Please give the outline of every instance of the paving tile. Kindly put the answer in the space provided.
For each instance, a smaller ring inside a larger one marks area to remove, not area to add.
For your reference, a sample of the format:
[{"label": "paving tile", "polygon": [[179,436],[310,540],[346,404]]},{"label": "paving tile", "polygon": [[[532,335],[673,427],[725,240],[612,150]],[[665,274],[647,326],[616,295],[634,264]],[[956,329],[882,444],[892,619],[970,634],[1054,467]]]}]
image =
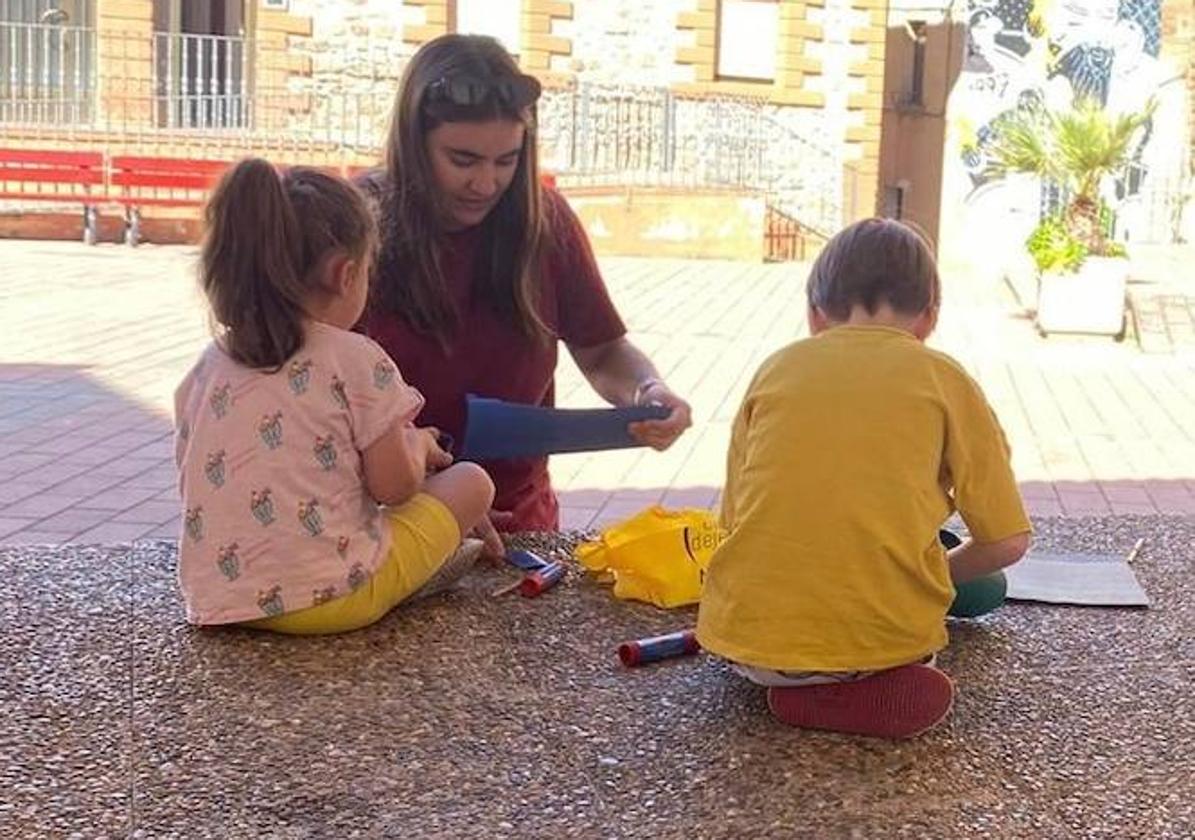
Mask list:
[{"label": "paving tile", "polygon": [[55,459],[54,455],[35,453],[22,453],[8,456],[0,460],[0,480],[4,480],[9,478],[53,463]]},{"label": "paving tile", "polygon": [[1110,502],[1124,502],[1142,504],[1150,504],[1150,496],[1143,483],[1132,481],[1100,481],[1099,488]]},{"label": "paving tile", "polygon": [[606,504],[613,504],[645,507],[659,503],[664,490],[658,487],[649,489],[630,489],[624,487],[614,490]]},{"label": "paving tile", "polygon": [[1069,516],[1076,516],[1105,515],[1111,513],[1111,508],[1107,502],[1096,494],[1078,494],[1064,495],[1060,494],[1060,499],[1063,511]]},{"label": "paving tile", "polygon": [[27,475],[4,482],[0,482],[0,512],[4,511],[4,507],[20,501],[44,490],[52,484],[40,481],[32,476]]},{"label": "paving tile", "polygon": [[147,488],[117,486],[99,492],[79,502],[81,507],[119,512],[127,510],[154,497],[159,492],[151,488]]},{"label": "paving tile", "polygon": [[85,467],[86,471],[71,477],[53,486],[50,492],[55,492],[89,497],[113,487],[126,481],[124,477],[108,474],[101,468]]},{"label": "paving tile", "polygon": [[180,502],[176,500],[172,502],[150,499],[112,517],[112,522],[145,523],[155,525],[161,525],[178,517],[180,510]]},{"label": "paving tile", "polygon": [[614,493],[614,488],[604,488],[600,489],[592,488],[575,489],[569,488],[557,490],[560,504],[566,506],[590,507],[596,509],[602,507]]},{"label": "paving tile", "polygon": [[38,520],[34,518],[15,518],[4,516],[0,516],[0,539],[32,527]]},{"label": "paving tile", "polygon": [[1025,500],[1025,507],[1030,516],[1040,516],[1045,517],[1064,516],[1066,513],[1061,502],[1036,498]]},{"label": "paving tile", "polygon": [[6,432],[5,436],[10,444],[23,444],[29,447],[42,443],[56,436],[57,432],[34,426],[30,427],[20,424],[19,430]]},{"label": "paving tile", "polygon": [[1154,497],[1152,501],[1152,507],[1156,512],[1168,515],[1179,515],[1188,516],[1195,515],[1195,496]]},{"label": "paving tile", "polygon": [[72,541],[82,544],[101,544],[130,542],[145,537],[156,528],[151,524],[108,521],[76,535]]},{"label": "paving tile", "polygon": [[77,531],[44,531],[32,528],[11,533],[0,539],[0,545],[12,546],[17,545],[61,545],[71,542]]},{"label": "paving tile", "polygon": [[168,462],[156,457],[123,456],[104,465],[103,473],[116,476],[122,476],[126,478],[133,478],[150,471],[158,471]]},{"label": "paving tile", "polygon": [[178,473],[172,459],[168,465],[158,465],[130,478],[123,482],[121,486],[130,487],[147,488],[163,490],[176,488],[178,481]]},{"label": "paving tile", "polygon": [[5,516],[19,518],[43,518],[51,516],[67,508],[78,505],[82,499],[76,495],[40,493],[28,497],[5,507],[3,511]]},{"label": "paving tile", "polygon": [[[161,277],[190,275],[193,250],[71,252],[69,262],[45,243],[0,242],[0,259],[18,269],[5,283],[21,289],[0,307],[0,334],[6,335],[6,361],[0,365],[0,520],[48,520],[72,505],[63,498],[85,497],[77,508],[111,513],[93,527],[127,516],[154,518],[176,503],[171,414],[173,385],[208,339],[193,287],[185,283],[162,285]],[[1009,317],[1017,308],[1004,288],[961,273],[950,277],[951,291],[931,345],[954,354],[983,385],[1007,432],[1027,508],[1047,516],[1153,511],[1189,515],[1195,507],[1195,359],[1172,345],[1147,354],[1130,342],[1039,337],[1026,320]],[[723,480],[728,428],[755,367],[772,351],[802,334],[802,283],[793,281],[793,266],[626,259],[602,260],[612,296],[632,328],[632,337],[694,407],[695,425],[669,452],[623,451],[554,457],[551,464],[563,508],[575,509],[577,520],[639,509],[657,500],[669,506],[712,506]],[[566,353],[561,356],[557,391],[561,406],[602,405]],[[1190,307],[1170,288],[1152,303],[1167,329],[1189,328]],[[68,293],[41,278],[69,274],[79,286]],[[121,276],[121,294],[91,285],[94,278]],[[33,341],[33,328],[55,337]]]},{"label": "paving tile", "polygon": [[562,530],[585,530],[590,527],[598,511],[597,508],[576,507],[569,505],[562,505],[560,509],[560,521]]},{"label": "paving tile", "polygon": [[30,446],[28,451],[38,454],[45,454],[59,456],[70,454],[92,445],[95,439],[91,431],[84,428],[64,430],[56,437],[52,437],[37,444]]},{"label": "paving tile", "polygon": [[1034,481],[1022,482],[1018,485],[1023,500],[1039,499],[1042,500],[1057,500],[1058,494],[1054,484],[1050,482]]},{"label": "paving tile", "polygon": [[711,508],[719,493],[718,489],[714,487],[674,487],[668,489],[664,495],[662,503],[666,507],[682,507]]},{"label": "paving tile", "polygon": [[650,506],[640,501],[617,501],[611,500],[597,512],[593,521],[593,527],[604,527],[631,518]]},{"label": "paving tile", "polygon": [[80,448],[64,456],[62,460],[66,463],[75,463],[85,465],[95,465],[106,464],[120,458],[125,454],[124,450],[105,446],[101,444],[89,442],[86,446]]},{"label": "paving tile", "polygon": [[88,468],[77,464],[66,464],[56,461],[35,469],[27,471],[9,481],[20,481],[27,478],[36,480],[38,484],[48,484],[51,492],[61,492],[69,495],[74,493],[63,487],[65,483],[86,472]]},{"label": "paving tile", "polygon": [[35,530],[59,532],[68,532],[73,535],[85,531],[109,520],[112,512],[103,510],[87,509],[72,506],[38,522]]}]

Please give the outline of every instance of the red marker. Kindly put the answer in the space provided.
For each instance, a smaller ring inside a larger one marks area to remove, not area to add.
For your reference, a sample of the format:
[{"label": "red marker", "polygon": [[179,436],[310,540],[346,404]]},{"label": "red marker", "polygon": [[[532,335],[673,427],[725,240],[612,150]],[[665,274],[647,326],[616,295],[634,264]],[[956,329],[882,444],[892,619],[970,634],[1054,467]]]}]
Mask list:
[{"label": "red marker", "polygon": [[528,598],[536,597],[557,584],[565,576],[565,567],[561,563],[551,562],[536,571],[528,573],[519,584],[518,588],[521,595]]},{"label": "red marker", "polygon": [[619,646],[618,655],[623,664],[629,668],[669,658],[695,654],[701,649],[693,630],[686,630],[670,634],[626,642]]}]

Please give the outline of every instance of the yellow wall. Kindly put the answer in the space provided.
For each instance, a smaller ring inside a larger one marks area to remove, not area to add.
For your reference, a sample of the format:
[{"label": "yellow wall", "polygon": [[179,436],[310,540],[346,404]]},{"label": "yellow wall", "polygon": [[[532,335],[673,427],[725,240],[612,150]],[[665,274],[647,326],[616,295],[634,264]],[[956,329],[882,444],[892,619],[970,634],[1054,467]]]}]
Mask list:
[{"label": "yellow wall", "polygon": [[765,204],[762,196],[749,193],[722,191],[701,192],[685,189],[643,188],[581,188],[565,190],[569,203],[581,220],[597,253],[608,255],[696,258],[760,261],[764,258]]},{"label": "yellow wall", "polygon": [[849,96],[847,109],[861,115],[861,124],[848,129],[845,138],[848,143],[857,146],[860,157],[852,164],[853,176],[849,182],[855,194],[848,196],[849,206],[855,208],[854,217],[859,218],[874,215],[879,203],[881,188],[879,176],[885,76],[885,57],[887,41],[887,0],[851,0],[852,8],[867,11],[868,25],[851,30],[850,39],[852,43],[866,45],[867,53],[864,59],[851,65],[848,75],[863,80],[864,91]]},{"label": "yellow wall", "polygon": [[102,119],[109,124],[120,124],[135,128],[150,125],[152,118],[152,3],[147,0],[105,0],[98,5],[96,24],[99,81],[98,105]]}]

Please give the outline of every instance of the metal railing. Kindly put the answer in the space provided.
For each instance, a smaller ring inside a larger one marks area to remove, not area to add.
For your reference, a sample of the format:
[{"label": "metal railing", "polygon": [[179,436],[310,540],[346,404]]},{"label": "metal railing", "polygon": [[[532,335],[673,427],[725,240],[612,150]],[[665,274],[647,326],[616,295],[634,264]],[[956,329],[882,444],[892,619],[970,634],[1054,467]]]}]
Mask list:
[{"label": "metal railing", "polygon": [[819,231],[834,231],[843,221],[843,162],[839,153],[776,119],[775,109],[761,100],[732,97],[693,97],[677,95],[666,89],[580,84],[570,90],[545,92],[539,110],[541,161],[566,184],[713,187],[734,187],[765,191],[777,208]]},{"label": "metal railing", "polygon": [[[102,125],[100,79],[97,70],[97,34],[93,28],[29,23],[0,22],[0,124],[84,127]],[[248,53],[245,39],[240,37],[153,32],[149,67],[122,78],[109,74],[109,88],[125,98],[134,97],[146,78],[152,79],[152,126],[170,129],[221,129],[244,128],[249,124]],[[108,53],[125,69],[143,53],[131,38],[114,38]]]},{"label": "metal railing", "polygon": [[66,125],[87,123],[94,118],[96,70],[96,32],[90,28],[54,25],[0,22],[0,123]]},{"label": "metal railing", "polygon": [[[250,150],[286,161],[320,159],[365,160],[379,156],[403,59],[389,43],[353,42],[336,51],[311,52],[311,72],[288,73],[302,51],[237,37],[155,33],[147,51],[144,36],[104,31],[97,46],[94,30],[49,27],[55,38],[88,44],[73,51],[6,51],[2,80],[21,79],[0,92],[0,127],[20,127],[25,138],[70,142],[76,136],[114,135],[134,145],[186,148],[199,157],[235,157]],[[761,99],[680,95],[666,88],[582,83],[565,88],[547,88],[539,102],[538,123],[542,165],[564,184],[649,186],[747,189],[766,193],[774,206],[817,232],[832,232],[843,222],[843,163],[841,149],[827,144],[814,130],[800,131],[779,117],[778,109]],[[58,85],[60,109],[38,111],[37,89],[24,81],[38,75],[72,80],[71,86]],[[47,28],[18,23],[19,40]],[[97,71],[93,58],[97,50],[115,58]],[[64,57],[72,54],[88,57],[73,64]]]},{"label": "metal railing", "polygon": [[154,119],[157,125],[168,128],[213,129],[243,128],[249,124],[249,99],[247,87],[246,42],[242,37],[169,33],[153,33]]}]

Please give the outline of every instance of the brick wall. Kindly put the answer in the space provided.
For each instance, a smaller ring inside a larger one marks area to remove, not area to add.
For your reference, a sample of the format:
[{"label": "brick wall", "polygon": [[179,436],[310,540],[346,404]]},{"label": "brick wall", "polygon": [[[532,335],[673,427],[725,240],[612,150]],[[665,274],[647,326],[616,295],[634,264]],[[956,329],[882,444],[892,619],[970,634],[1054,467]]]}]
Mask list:
[{"label": "brick wall", "polygon": [[573,49],[573,39],[561,34],[558,30],[568,27],[573,20],[577,10],[576,4],[557,0],[523,0],[522,6],[520,64],[529,73],[533,74],[550,83],[564,81],[569,74],[556,72],[556,66],[571,57]]},{"label": "brick wall", "polygon": [[151,57],[153,22],[152,4],[147,0],[107,0],[99,4],[96,17],[98,91],[98,116],[103,121],[127,126],[133,129],[150,125],[152,118],[152,62]]},{"label": "brick wall", "polygon": [[270,125],[284,125],[289,114],[308,112],[313,106],[312,99],[308,92],[293,84],[294,80],[311,78],[313,63],[311,57],[300,50],[292,49],[296,42],[302,43],[313,36],[312,17],[295,11],[277,11],[262,7],[249,16],[249,24],[253,27],[255,52],[253,67],[253,89],[256,95],[256,118]]},{"label": "brick wall", "polygon": [[[569,52],[551,55],[550,68],[555,78],[570,77],[589,82],[659,86],[668,86],[693,79],[690,69],[675,62],[676,51],[691,40],[676,26],[678,15],[691,4],[691,0],[603,0],[603,2],[580,2],[572,4],[572,17],[553,20],[553,34],[569,45]],[[529,65],[529,72],[538,72]]]},{"label": "brick wall", "polygon": [[[520,65],[550,85],[575,81],[660,86],[688,95],[737,95],[761,99],[772,105],[777,122],[827,148],[850,167],[842,201],[862,216],[876,211],[883,100],[886,0],[784,0],[777,5],[776,77],[765,82],[718,78],[719,0],[595,0],[578,4],[553,0],[521,0]],[[331,120],[352,118],[348,111],[365,106],[350,101],[337,117],[336,96],[352,95],[355,87],[374,92],[375,110],[379,86],[393,86],[398,76],[377,71],[378,65],[399,64],[419,45],[454,28],[455,0],[407,0],[382,4],[375,0],[340,0],[336,4],[294,0],[291,14],[307,14],[314,23],[311,39],[290,38],[290,50],[311,51],[313,66],[309,83],[300,85]],[[368,79],[354,79],[352,65],[374,67]],[[356,116],[372,124],[385,115],[368,113]]]},{"label": "brick wall", "polygon": [[793,0],[778,4],[779,26],[778,43],[772,45],[760,44],[759,49],[774,49],[776,53],[776,75],[772,81],[741,81],[718,78],[718,0],[694,0],[691,9],[678,14],[676,25],[680,31],[691,33],[692,45],[677,49],[676,63],[692,67],[692,82],[677,86],[686,92],[717,93],[763,97],[779,105],[818,107],[823,105],[824,97],[806,84],[809,78],[822,74],[822,62],[807,50],[808,42],[821,40],[823,31],[815,19],[818,10],[835,0]]},{"label": "brick wall", "polygon": [[1167,0],[1162,7],[1162,22],[1163,54],[1173,57],[1177,66],[1186,68],[1186,81],[1190,110],[1190,123],[1192,130],[1190,145],[1193,161],[1195,161],[1195,4],[1189,0]]}]

